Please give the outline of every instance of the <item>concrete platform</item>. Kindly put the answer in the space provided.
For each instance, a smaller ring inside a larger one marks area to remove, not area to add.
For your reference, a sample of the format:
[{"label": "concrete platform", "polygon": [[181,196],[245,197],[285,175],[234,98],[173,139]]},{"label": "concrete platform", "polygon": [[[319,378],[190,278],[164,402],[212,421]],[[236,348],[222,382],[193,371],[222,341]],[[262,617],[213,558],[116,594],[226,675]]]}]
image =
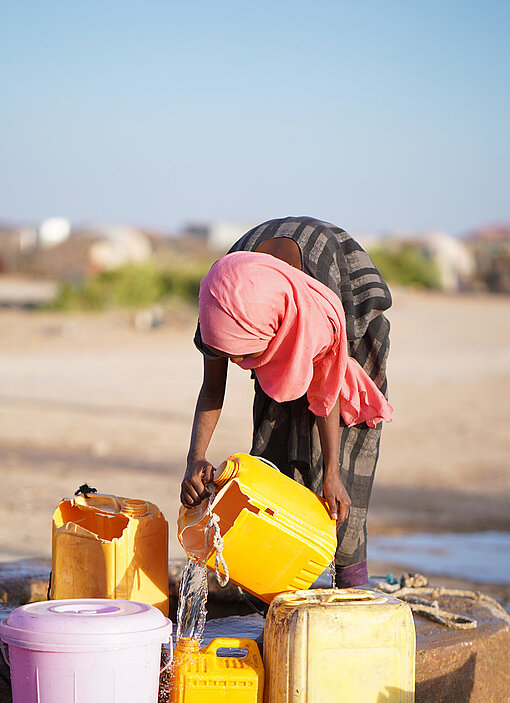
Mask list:
[{"label": "concrete platform", "polygon": [[510,701],[510,620],[505,621],[498,612],[492,611],[486,602],[463,598],[449,598],[444,596],[440,598],[440,607],[476,619],[479,627],[471,630],[460,630],[448,629],[420,616],[415,616],[417,639],[416,668],[416,703],[501,703]]},{"label": "concrete platform", "polygon": [[[510,699],[510,620],[483,600],[440,596],[440,607],[476,619],[479,627],[471,630],[452,630],[415,614],[417,638],[416,669],[416,703],[507,703]],[[50,563],[39,559],[0,564],[0,598],[4,606],[0,610],[0,619],[12,609],[21,604],[46,598]],[[228,616],[246,616],[253,609],[240,594],[236,586],[229,584],[224,590],[218,586],[213,575],[209,574],[209,595],[208,606],[209,618]],[[263,619],[259,619],[254,629],[254,617],[236,617],[231,620],[232,636],[254,636],[255,629],[263,627]],[[169,569],[172,619],[175,620],[175,609],[183,561],[172,561]],[[11,703],[6,667],[1,663],[0,668],[0,703]],[[455,586],[476,590],[476,584],[462,584],[456,581]]]}]

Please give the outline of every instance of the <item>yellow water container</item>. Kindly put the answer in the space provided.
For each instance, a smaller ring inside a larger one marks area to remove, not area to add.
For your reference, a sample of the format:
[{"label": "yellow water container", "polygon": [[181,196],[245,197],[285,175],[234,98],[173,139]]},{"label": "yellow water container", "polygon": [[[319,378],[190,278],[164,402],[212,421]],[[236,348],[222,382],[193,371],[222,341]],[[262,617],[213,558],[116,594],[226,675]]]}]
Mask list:
[{"label": "yellow water container", "polygon": [[[189,638],[181,638],[178,642],[173,654],[173,667],[171,671],[169,703],[220,703],[224,701],[231,703],[263,703],[264,676],[263,664],[256,641],[250,639],[218,638],[200,650],[197,640]],[[246,649],[246,654],[242,657],[217,656],[217,650],[222,649]]]},{"label": "yellow water container", "polygon": [[[243,453],[238,453],[228,458],[216,471],[215,482],[217,490],[212,503],[212,510],[219,518],[220,533],[224,541],[223,555],[229,571],[230,580],[268,603],[278,593],[308,588],[332,561],[336,547],[336,523],[331,518],[324,499],[283,474],[262,459]],[[213,545],[213,530],[206,528],[209,518],[206,500],[197,507],[190,509],[181,507],[178,520],[178,538],[185,551],[214,570],[216,551]]]},{"label": "yellow water container", "polygon": [[168,612],[168,523],[156,505],[146,501],[95,493],[87,496],[79,495],[61,501],[53,515],[52,572],[50,595],[51,599],[85,598],[90,597],[134,600],[158,607],[166,616]]},{"label": "yellow water container", "polygon": [[266,681],[264,703],[413,703],[415,672],[415,630],[412,614],[408,605],[394,597],[375,590],[353,589],[322,589],[281,594],[274,599],[267,615],[264,633],[264,661]]}]

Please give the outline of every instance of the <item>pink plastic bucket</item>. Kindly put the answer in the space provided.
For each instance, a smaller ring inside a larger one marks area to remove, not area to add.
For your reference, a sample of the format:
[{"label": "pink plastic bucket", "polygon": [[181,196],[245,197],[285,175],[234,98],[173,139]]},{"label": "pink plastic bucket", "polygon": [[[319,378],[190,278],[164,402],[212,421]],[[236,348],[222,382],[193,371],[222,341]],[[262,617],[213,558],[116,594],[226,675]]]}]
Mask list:
[{"label": "pink plastic bucket", "polygon": [[15,609],[0,626],[0,637],[9,647],[13,703],[150,703],[157,703],[160,665],[161,644],[169,642],[172,624],[159,610],[152,606],[132,601],[92,599],[55,600],[31,604]]}]

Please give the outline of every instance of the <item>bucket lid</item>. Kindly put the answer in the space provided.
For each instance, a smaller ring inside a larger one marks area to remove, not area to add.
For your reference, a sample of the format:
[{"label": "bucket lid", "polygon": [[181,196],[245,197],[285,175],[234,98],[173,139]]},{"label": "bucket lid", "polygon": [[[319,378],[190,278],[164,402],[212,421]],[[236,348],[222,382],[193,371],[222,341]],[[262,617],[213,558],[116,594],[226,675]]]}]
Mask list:
[{"label": "bucket lid", "polygon": [[140,602],[123,600],[87,598],[56,600],[33,603],[16,608],[0,626],[0,636],[6,643],[36,649],[54,649],[54,645],[60,644],[63,648],[69,650],[69,646],[78,645],[81,649],[84,644],[89,649],[108,643],[122,646],[152,641],[167,642],[171,632],[171,623],[157,608]]}]

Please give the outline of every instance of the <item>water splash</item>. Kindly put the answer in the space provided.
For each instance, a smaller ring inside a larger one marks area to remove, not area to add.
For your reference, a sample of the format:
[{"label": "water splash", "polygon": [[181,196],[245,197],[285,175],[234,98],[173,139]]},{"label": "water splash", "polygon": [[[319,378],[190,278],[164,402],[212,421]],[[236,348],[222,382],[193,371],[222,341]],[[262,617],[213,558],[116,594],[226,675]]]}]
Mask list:
[{"label": "water splash", "polygon": [[196,639],[201,644],[207,614],[206,605],[208,591],[207,574],[207,567],[195,561],[188,556],[180,584],[177,618],[177,643],[181,637]]},{"label": "water splash", "polygon": [[[205,564],[188,554],[185,567],[180,584],[177,618],[177,643],[181,637],[194,639],[201,643],[203,635],[207,613],[206,605],[208,592],[207,569]],[[216,561],[215,566],[216,578],[221,586],[225,586],[229,581],[228,569],[223,557],[223,550],[224,544],[220,534],[219,519],[212,509],[212,505],[215,495],[214,487],[211,487],[207,505],[207,512],[209,520],[205,529],[204,539],[206,543],[212,543],[216,551]],[[224,571],[222,575],[219,568],[220,563]],[[212,540],[210,535],[212,530]]]},{"label": "water splash", "polygon": [[[206,607],[208,592],[207,567],[205,563],[188,554],[187,559],[180,583],[177,616],[177,630],[174,644],[178,647],[180,640],[191,639],[197,640],[199,647],[202,643],[207,615]],[[215,569],[218,582],[223,586],[227,584],[229,579],[227,566],[223,558],[223,544],[218,523],[220,518],[212,512],[212,504],[215,492],[211,489],[207,505],[207,513],[209,517],[204,536],[205,542],[209,543],[210,533],[212,529],[212,543],[216,550],[216,560]],[[175,663],[171,658],[171,649],[163,646],[161,658],[161,667],[158,703],[166,703],[170,700]],[[219,572],[220,563],[223,568],[224,573]]]},{"label": "water splash", "polygon": [[[207,613],[206,606],[208,590],[207,573],[207,567],[188,556],[180,584],[177,615],[177,632],[175,636],[175,647],[181,639],[195,639],[199,645],[202,643]],[[159,682],[158,703],[168,703],[171,699],[175,663],[171,654],[171,644],[162,646],[160,678]]]}]

